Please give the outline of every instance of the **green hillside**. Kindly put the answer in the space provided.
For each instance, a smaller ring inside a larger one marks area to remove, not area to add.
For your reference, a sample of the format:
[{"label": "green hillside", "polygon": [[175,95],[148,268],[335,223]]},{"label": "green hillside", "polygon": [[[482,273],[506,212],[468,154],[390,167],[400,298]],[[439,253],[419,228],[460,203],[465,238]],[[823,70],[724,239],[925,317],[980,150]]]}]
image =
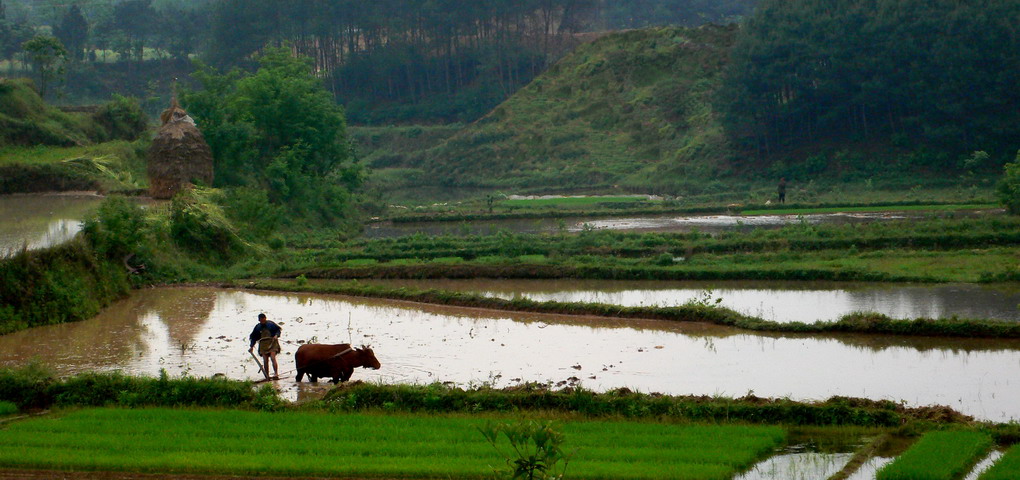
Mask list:
[{"label": "green hillside", "polygon": [[116,96],[114,100],[96,108],[90,113],[67,113],[47,104],[34,89],[31,81],[22,79],[14,80],[0,78],[0,194],[48,191],[83,190],[126,191],[143,189],[146,184],[144,155],[148,140],[140,137],[147,127],[146,119],[136,100]]},{"label": "green hillside", "polygon": [[488,115],[419,157],[425,178],[446,186],[523,188],[543,186],[595,188],[622,185],[655,186],[664,168],[672,175],[706,177],[718,172],[732,153],[710,101],[718,84],[737,32],[736,26],[706,26],[698,28],[661,28],[630,31],[603,37],[574,51]]},{"label": "green hillside", "polygon": [[66,146],[89,144],[89,123],[87,118],[82,115],[65,113],[46,104],[34,89],[30,80],[24,79],[0,79],[0,147],[7,145],[35,145],[40,144]]}]

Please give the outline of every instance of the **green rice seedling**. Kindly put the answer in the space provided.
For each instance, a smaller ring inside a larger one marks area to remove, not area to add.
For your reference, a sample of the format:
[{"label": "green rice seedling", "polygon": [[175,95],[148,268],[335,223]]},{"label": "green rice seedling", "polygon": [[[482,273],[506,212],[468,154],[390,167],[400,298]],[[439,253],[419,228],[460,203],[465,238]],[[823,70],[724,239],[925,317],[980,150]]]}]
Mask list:
[{"label": "green rice seedling", "polygon": [[989,469],[980,476],[978,480],[1014,480],[1020,478],[1020,443],[1012,447]]},{"label": "green rice seedling", "polygon": [[[267,413],[219,410],[123,409],[94,409],[66,412],[58,416],[19,422],[0,430],[0,467],[173,473],[177,474],[206,473],[238,475],[434,477],[480,478],[489,476],[502,461],[478,431],[495,417],[458,417],[348,414],[336,415],[299,412]],[[787,433],[780,427],[681,425],[605,421],[563,422],[563,449],[577,452],[570,462],[571,474],[584,478],[676,478],[726,480],[784,444]],[[264,446],[252,437],[253,427],[269,424],[273,429],[274,455],[258,455]],[[496,440],[501,449],[511,447],[504,438]]]},{"label": "green rice seedling", "polygon": [[939,431],[926,434],[905,453],[878,472],[876,480],[949,480],[957,478],[968,470],[992,445],[992,440],[987,434],[970,431]]}]

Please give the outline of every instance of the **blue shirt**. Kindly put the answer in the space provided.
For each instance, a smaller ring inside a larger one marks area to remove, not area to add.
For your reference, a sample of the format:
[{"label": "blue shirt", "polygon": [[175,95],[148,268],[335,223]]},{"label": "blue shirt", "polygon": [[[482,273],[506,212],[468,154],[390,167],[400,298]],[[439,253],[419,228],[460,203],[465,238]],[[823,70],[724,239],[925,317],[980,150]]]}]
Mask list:
[{"label": "blue shirt", "polygon": [[267,321],[264,327],[261,323],[256,325],[253,331],[250,335],[250,346],[253,347],[261,339],[263,328],[267,329],[271,337],[280,337],[282,330],[274,321]]}]

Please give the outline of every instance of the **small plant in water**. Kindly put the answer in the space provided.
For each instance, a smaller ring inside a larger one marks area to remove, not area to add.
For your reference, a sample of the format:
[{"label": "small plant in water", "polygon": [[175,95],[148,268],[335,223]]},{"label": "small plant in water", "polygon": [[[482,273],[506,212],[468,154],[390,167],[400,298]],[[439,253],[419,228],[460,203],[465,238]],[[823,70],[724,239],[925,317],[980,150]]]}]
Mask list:
[{"label": "small plant in water", "polygon": [[[494,470],[497,475],[504,478],[533,480],[560,479],[564,478],[568,462],[575,452],[565,454],[562,448],[564,437],[562,433],[555,430],[551,422],[540,423],[533,421],[513,423],[488,423],[483,427],[479,427],[480,432],[505,460],[508,467],[505,471]],[[510,445],[508,451],[500,440],[504,436]]]}]

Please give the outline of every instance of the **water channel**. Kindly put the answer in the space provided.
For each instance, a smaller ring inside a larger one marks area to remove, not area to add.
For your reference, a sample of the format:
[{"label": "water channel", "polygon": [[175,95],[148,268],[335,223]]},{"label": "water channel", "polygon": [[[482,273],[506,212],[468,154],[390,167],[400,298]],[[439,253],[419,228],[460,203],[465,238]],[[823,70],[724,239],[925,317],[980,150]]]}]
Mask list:
[{"label": "water channel", "polygon": [[522,297],[543,301],[601,303],[628,306],[678,306],[693,301],[720,305],[742,313],[778,322],[833,320],[852,312],[876,312],[903,319],[960,317],[1015,322],[1020,321],[1020,284],[983,285],[979,284],[906,284],[788,281],[721,281],[705,282],[683,281],[554,280],[538,279],[430,279],[426,280],[360,280],[365,283],[416,289],[437,289],[476,293],[507,299]]},{"label": "water channel", "polygon": [[87,191],[55,194],[30,194],[0,195],[0,257],[7,256],[26,247],[31,250],[49,247],[68,241],[81,230],[81,220],[97,208],[103,197]]},{"label": "water channel", "polygon": [[358,369],[352,379],[390,383],[450,382],[463,386],[489,384],[500,387],[526,382],[581,386],[598,391],[624,387],[643,392],[702,395],[787,397],[798,400],[822,400],[834,395],[902,401],[911,406],[946,405],[980,419],[998,421],[1020,419],[1020,354],[1015,341],[838,335],[829,337],[757,334],[700,324],[500,312],[322,295],[273,293],[205,288],[161,288],[136,291],[95,318],[78,323],[40,327],[0,337],[3,366],[22,365],[34,358],[63,375],[93,370],[157,376],[162,368],[172,375],[210,376],[219,373],[235,379],[257,379],[258,370],[247,351],[247,336],[262,311],[284,328],[281,380],[276,383],[286,398],[300,400],[320,395],[330,384],[294,384],[292,354],[301,342],[370,344],[384,366],[378,371]]}]

